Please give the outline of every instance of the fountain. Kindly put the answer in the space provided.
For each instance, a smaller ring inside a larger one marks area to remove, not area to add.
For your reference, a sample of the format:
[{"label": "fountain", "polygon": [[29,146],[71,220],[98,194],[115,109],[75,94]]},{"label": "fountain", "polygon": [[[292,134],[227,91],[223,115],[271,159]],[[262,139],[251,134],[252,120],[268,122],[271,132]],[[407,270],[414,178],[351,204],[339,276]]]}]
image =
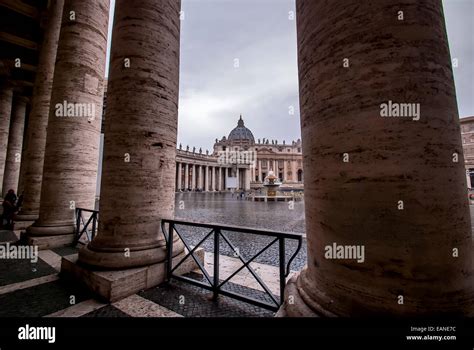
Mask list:
[{"label": "fountain", "polygon": [[268,175],[265,177],[263,185],[265,189],[265,195],[254,195],[253,198],[254,201],[265,201],[263,202],[272,201],[289,201],[300,200],[293,195],[286,195],[277,193],[278,189],[282,184],[274,173],[273,171],[269,171]]},{"label": "fountain", "polygon": [[277,181],[279,180],[276,176],[273,171],[269,171],[268,175],[264,180],[263,186],[266,188],[266,195],[269,197],[275,197],[277,193],[277,189],[281,186],[281,182]]}]

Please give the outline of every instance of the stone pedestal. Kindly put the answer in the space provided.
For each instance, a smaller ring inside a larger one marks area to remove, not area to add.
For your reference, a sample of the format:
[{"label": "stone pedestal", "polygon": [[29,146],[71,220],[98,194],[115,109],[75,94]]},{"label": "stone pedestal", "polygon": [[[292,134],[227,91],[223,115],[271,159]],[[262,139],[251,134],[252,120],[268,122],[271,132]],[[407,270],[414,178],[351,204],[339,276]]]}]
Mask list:
[{"label": "stone pedestal", "polygon": [[[39,236],[51,236],[52,240],[56,239],[59,245],[71,239],[58,236],[65,235],[72,236],[75,225],[75,208],[80,207],[88,209],[94,209],[99,155],[100,130],[103,99],[103,85],[107,40],[109,0],[100,0],[88,2],[79,0],[65,0],[52,89],[43,171],[39,219],[26,230],[31,244]],[[71,18],[71,11],[75,13]]]},{"label": "stone pedestal", "polygon": [[[78,263],[77,255],[62,257],[61,268],[61,277],[79,281],[107,302],[115,302],[140,291],[154,287],[162,283],[166,278],[166,263],[164,262],[149,265],[142,267],[133,268],[122,270],[99,270],[84,266]],[[188,273],[198,268],[198,266],[190,256],[183,264],[178,267],[175,274],[180,275]],[[204,267],[204,249],[200,248],[194,253]],[[184,251],[173,259],[173,263],[176,264],[186,255]]]},{"label": "stone pedestal", "polygon": [[27,131],[28,137],[28,142],[24,157],[23,167],[24,181],[24,196],[23,205],[20,213],[15,218],[15,227],[20,227],[23,229],[31,225],[34,220],[38,219],[39,213],[41,188],[46,141],[47,127],[54,71],[64,0],[52,0],[48,9],[47,22],[44,33],[44,37],[39,58],[38,68],[36,74]]},{"label": "stone pedestal", "polygon": [[21,159],[26,113],[26,107],[28,99],[24,97],[15,97],[13,99],[13,105],[10,124],[10,128],[8,138],[8,147],[6,157],[3,184],[3,192],[2,197],[4,197],[9,190],[12,189],[17,193],[20,173]]},{"label": "stone pedestal", "polygon": [[[305,178],[306,228],[308,247],[308,267],[288,284],[282,312],[290,316],[348,316],[381,315],[400,316],[473,315],[472,240],[458,113],[448,45],[441,1],[380,1],[338,0],[329,2],[308,0],[299,0],[297,4],[300,96]],[[389,103],[410,104],[404,116],[387,115],[383,111]],[[362,259],[348,253],[347,247],[353,247],[364,253]],[[347,253],[338,254],[332,248],[335,243]],[[401,20],[399,10],[404,12]]]}]

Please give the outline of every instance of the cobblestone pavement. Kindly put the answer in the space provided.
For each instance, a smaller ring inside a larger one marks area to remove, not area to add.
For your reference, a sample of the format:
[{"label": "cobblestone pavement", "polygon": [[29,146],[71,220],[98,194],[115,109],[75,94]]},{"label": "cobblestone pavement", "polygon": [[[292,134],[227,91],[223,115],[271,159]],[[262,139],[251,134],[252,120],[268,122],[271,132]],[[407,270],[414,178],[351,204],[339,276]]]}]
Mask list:
[{"label": "cobblestone pavement", "polygon": [[[186,317],[273,317],[274,313],[265,309],[224,296],[220,296],[216,302],[212,301],[212,292],[196,286],[183,282],[173,280],[166,284],[138,293],[142,297],[148,299]],[[228,283],[228,289],[261,300],[269,300],[269,298],[262,292],[240,286],[232,283]],[[190,274],[194,279],[201,280],[200,276],[196,274]]]},{"label": "cobblestone pavement", "polygon": [[[304,202],[295,202],[292,210],[287,202],[255,202],[240,200],[230,194],[208,193],[181,193],[176,195],[176,218],[195,222],[214,223],[225,225],[240,226],[301,234],[305,232],[304,217]],[[239,233],[223,231],[232,244],[238,248],[239,254],[246,259],[250,258],[271,242],[272,238],[243,233]],[[209,231],[202,228],[183,226],[176,227],[190,245],[196,245]],[[254,261],[278,267],[279,262],[278,251],[278,243],[275,244]],[[290,268],[297,271],[302,269],[306,263],[306,240],[304,237],[302,247]],[[236,256],[230,246],[221,239],[220,248],[220,254],[230,256]],[[286,240],[286,262],[296,249],[297,245],[295,241]],[[213,252],[213,244],[212,235],[201,245],[206,251]]]}]

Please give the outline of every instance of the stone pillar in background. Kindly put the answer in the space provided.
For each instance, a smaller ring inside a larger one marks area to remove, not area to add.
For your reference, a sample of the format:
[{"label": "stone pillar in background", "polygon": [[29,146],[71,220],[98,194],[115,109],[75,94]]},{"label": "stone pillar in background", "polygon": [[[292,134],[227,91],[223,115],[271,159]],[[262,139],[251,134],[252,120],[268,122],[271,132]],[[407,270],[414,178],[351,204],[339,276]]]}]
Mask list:
[{"label": "stone pillar in background", "polygon": [[[13,91],[11,87],[7,86],[0,86],[0,186],[4,185],[3,184],[4,172],[8,146],[8,142],[12,109],[13,95]],[[3,196],[4,191],[2,186],[1,192]]]},{"label": "stone pillar in background", "polygon": [[245,190],[248,191],[250,190],[251,186],[251,169],[249,168],[247,169],[245,169]]},{"label": "stone pillar in background", "polygon": [[[285,293],[287,302],[279,313],[294,316],[326,315],[331,316],[396,315],[400,316],[473,315],[472,242],[457,104],[441,1],[399,0],[367,2],[356,0],[317,1],[299,0],[297,5],[301,118],[305,175],[306,230],[308,246],[308,266],[288,282]],[[381,106],[390,100],[394,103],[416,103],[409,117],[382,117]],[[354,246],[360,250],[357,258],[330,256],[335,244],[339,247]],[[404,10],[405,21],[399,21],[397,10]],[[415,110],[420,107],[419,121]],[[337,53],[338,58],[326,53]]]},{"label": "stone pillar in background", "polygon": [[28,102],[28,98],[17,96],[13,97],[13,104],[11,116],[10,127],[8,138],[8,145],[6,157],[3,184],[3,197],[5,196],[8,190],[13,189],[17,194],[19,180],[21,161],[21,156],[23,141],[26,112],[26,106]]},{"label": "stone pillar in background", "polygon": [[291,163],[292,175],[292,179],[294,182],[298,182],[297,171],[297,161],[295,160],[294,159]]},{"label": "stone pillar in background", "polygon": [[[17,191],[18,195],[22,194],[24,191],[25,176],[26,154],[26,150],[28,146],[29,139],[28,137],[28,133],[29,127],[28,129],[26,122],[26,118],[25,121],[24,134],[21,153],[21,161],[20,168],[18,185],[18,189]],[[15,230],[19,230],[16,224],[15,226]],[[26,113],[28,113],[28,107],[27,105]],[[16,214],[15,216],[15,221],[16,219]]]},{"label": "stone pillar in background", "polygon": [[[116,0],[108,91],[108,102],[105,121],[104,167],[102,177],[99,230],[96,238],[79,252],[79,261],[87,266],[103,269],[123,269],[160,263],[162,269],[166,258],[166,244],[160,226],[162,218],[174,218],[175,194],[173,188],[175,177],[179,83],[180,0]],[[183,250],[182,242],[175,244],[173,251],[177,254]],[[123,162],[123,153],[129,153],[132,157],[130,163]],[[149,277],[160,284],[164,275]],[[129,69],[124,67],[124,62],[128,57],[130,61]],[[186,166],[186,179],[190,176]]]},{"label": "stone pillar in background", "polygon": [[237,166],[236,171],[237,185],[237,189],[240,189],[241,188],[240,177],[240,173],[239,175],[240,170]]},{"label": "stone pillar in background", "polygon": [[206,165],[204,168],[205,177],[204,180],[204,191],[208,191],[209,189],[209,167]]},{"label": "stone pillar in background", "polygon": [[265,180],[262,177],[262,162],[260,159],[258,162],[258,167],[259,181],[262,182]]},{"label": "stone pillar in background", "polygon": [[37,219],[39,214],[41,188],[43,171],[44,156],[46,141],[47,128],[54,71],[64,0],[52,0],[48,9],[47,22],[44,33],[44,37],[39,57],[38,68],[36,72],[35,82],[28,123],[27,136],[28,141],[24,156],[24,162],[22,166],[24,167],[24,199],[22,208],[20,213],[15,217],[15,221],[32,221]]},{"label": "stone pillar in background", "polygon": [[182,164],[180,163],[178,163],[177,180],[178,192],[181,191],[182,187]]},{"label": "stone pillar in background", "polygon": [[194,191],[196,188],[196,169],[197,167],[194,163],[192,166],[192,184],[191,189]]},{"label": "stone pillar in background", "polygon": [[221,191],[222,189],[222,169],[220,166],[218,169],[218,190]]},{"label": "stone pillar in background", "polygon": [[[95,200],[99,153],[101,118],[103,99],[103,84],[106,54],[109,4],[109,0],[86,1],[78,0],[65,0],[56,61],[48,122],[41,194],[39,219],[27,229],[29,243],[39,245],[41,249],[69,244],[73,241],[75,222],[75,207],[91,209],[95,207]],[[68,113],[68,109],[74,109],[73,116]],[[113,101],[113,95],[108,98]]]},{"label": "stone pillar in background", "polygon": [[186,162],[185,167],[185,176],[184,181],[185,191],[187,191],[189,187],[189,166]]},{"label": "stone pillar in background", "polygon": [[280,179],[284,182],[286,182],[287,178],[287,160],[283,160],[283,179]]},{"label": "stone pillar in background", "polygon": [[213,165],[212,167],[211,165],[209,168],[209,191],[213,192],[215,188],[214,183],[216,180],[216,176]]},{"label": "stone pillar in background", "polygon": [[199,165],[198,182],[198,187],[201,191],[203,188],[203,180],[202,178],[203,174],[202,169],[202,165]]}]

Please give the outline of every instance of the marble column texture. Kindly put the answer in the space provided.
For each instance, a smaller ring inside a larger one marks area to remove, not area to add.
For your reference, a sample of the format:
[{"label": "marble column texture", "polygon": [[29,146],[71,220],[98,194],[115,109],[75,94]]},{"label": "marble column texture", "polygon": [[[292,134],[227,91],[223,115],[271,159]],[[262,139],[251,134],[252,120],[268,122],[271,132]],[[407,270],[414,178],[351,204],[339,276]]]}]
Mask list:
[{"label": "marble column texture", "polygon": [[[180,37],[180,0],[116,0],[108,90],[108,103],[105,121],[105,140],[99,227],[98,236],[79,252],[79,263],[105,269],[123,269],[165,262],[166,256],[166,247],[160,224],[162,218],[174,218],[176,150],[178,113]],[[176,241],[173,252],[180,255],[184,248],[181,241]],[[123,162],[123,153],[130,153],[130,163]],[[123,65],[127,58],[131,60],[128,69]]]},{"label": "marble column texture", "polygon": [[37,221],[27,229],[28,238],[40,236],[48,236],[55,240],[64,242],[64,237],[56,237],[60,235],[73,235],[75,224],[75,208],[93,209],[95,205],[96,186],[98,169],[101,117],[103,98],[103,85],[106,55],[109,6],[109,0],[86,1],[76,0],[65,0],[56,60],[48,121],[39,217]]},{"label": "marble column texture", "polygon": [[19,181],[23,140],[25,123],[26,111],[28,100],[27,98],[20,96],[14,96],[13,101],[13,105],[11,114],[10,127],[8,138],[8,143],[3,180],[3,198],[9,190],[13,189],[17,194]]},{"label": "marble column texture", "polygon": [[206,166],[204,168],[204,175],[205,173],[204,182],[204,191],[208,191],[209,189],[209,168],[210,167]]},{"label": "marble column texture", "polygon": [[[296,2],[302,139],[303,144],[306,226],[308,253],[308,267],[288,282],[286,289],[286,302],[280,313],[292,316],[402,316],[473,315],[472,239],[460,129],[450,55],[441,0],[370,1],[348,0],[323,1],[301,0]],[[405,117],[385,117],[384,109],[389,102],[415,104]],[[399,19],[399,10],[404,12],[404,20]]]},{"label": "marble column texture", "polygon": [[[8,144],[8,139],[10,127],[11,115],[12,111],[13,93],[13,89],[5,84],[4,86],[0,86],[0,187],[3,186],[3,182],[5,166]],[[3,196],[3,187],[1,187],[0,194],[1,192]]]},{"label": "marble column texture", "polygon": [[28,122],[27,135],[28,142],[25,150],[23,166],[24,195],[23,204],[21,211],[15,218],[16,221],[26,221],[38,219],[39,213],[41,189],[48,119],[56,56],[58,44],[64,0],[51,0],[48,8],[46,25],[37,68]]}]

